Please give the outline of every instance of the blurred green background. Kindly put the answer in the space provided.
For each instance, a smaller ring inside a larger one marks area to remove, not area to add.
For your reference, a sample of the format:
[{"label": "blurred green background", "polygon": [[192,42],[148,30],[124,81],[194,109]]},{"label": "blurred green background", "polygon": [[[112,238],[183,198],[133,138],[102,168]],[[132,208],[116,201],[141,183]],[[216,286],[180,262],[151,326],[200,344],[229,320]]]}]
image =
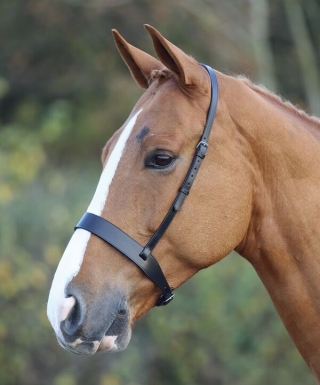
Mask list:
[{"label": "blurred green background", "polygon": [[306,385],[315,383],[305,364],[293,345],[279,319],[264,288],[249,264],[235,254],[199,274],[177,291],[175,301],[166,308],[154,309],[136,324],[130,345],[125,352],[84,357],[73,355],[58,346],[46,316],[46,301],[54,272],[65,247],[72,234],[74,225],[88,205],[96,187],[101,168],[100,157],[101,149],[110,136],[125,120],[142,91],[135,84],[113,45],[110,29],[115,27],[133,44],[152,54],[151,43],[141,24],[150,23],[162,32],[167,38],[198,59],[225,73],[246,75],[311,112],[320,115],[320,49],[320,0],[166,0],[160,1],[130,0],[0,0],[0,335],[0,385],[94,385],[188,384],[239,385]]}]

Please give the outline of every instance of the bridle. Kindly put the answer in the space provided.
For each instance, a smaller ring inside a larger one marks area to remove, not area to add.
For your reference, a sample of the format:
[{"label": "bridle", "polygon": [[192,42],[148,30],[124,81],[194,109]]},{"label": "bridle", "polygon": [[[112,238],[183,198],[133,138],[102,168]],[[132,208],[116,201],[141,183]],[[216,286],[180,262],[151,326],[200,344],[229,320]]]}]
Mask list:
[{"label": "bridle", "polygon": [[86,230],[94,234],[114,247],[133,262],[160,288],[162,293],[159,298],[155,306],[163,306],[168,304],[174,297],[173,288],[170,287],[164,275],[160,266],[151,253],[167,229],[176,214],[181,208],[187,195],[188,195],[206,153],[208,146],[208,139],[213,123],[215,117],[218,99],[218,85],[216,75],[213,69],[207,65],[201,64],[209,72],[211,83],[211,98],[205,126],[202,135],[198,144],[192,161],[183,183],[178,192],[168,212],[160,225],[145,246],[142,246],[115,225],[105,219],[90,212],[86,212],[75,227],[75,230],[81,228]]},{"label": "bridle", "polygon": [[168,304],[174,297],[173,288],[170,287],[157,260],[151,255],[152,251],[163,235],[176,214],[181,208],[187,195],[188,195],[206,153],[208,146],[208,139],[213,123],[215,117],[218,99],[218,85],[216,75],[213,69],[207,65],[201,64],[209,73],[211,81],[211,98],[205,126],[202,135],[198,144],[191,164],[181,187],[178,192],[170,209],[160,225],[145,246],[142,246],[115,225],[105,219],[90,212],[86,212],[75,227],[75,230],[80,228],[89,231],[114,247],[133,262],[160,288],[162,293],[159,298],[155,306],[163,306]]}]

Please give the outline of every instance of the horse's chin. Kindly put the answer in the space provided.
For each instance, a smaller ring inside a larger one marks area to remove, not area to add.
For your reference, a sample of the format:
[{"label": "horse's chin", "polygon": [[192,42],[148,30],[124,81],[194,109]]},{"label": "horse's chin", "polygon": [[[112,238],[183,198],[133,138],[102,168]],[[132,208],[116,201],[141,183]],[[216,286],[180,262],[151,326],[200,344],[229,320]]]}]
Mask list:
[{"label": "horse's chin", "polygon": [[127,336],[121,335],[119,339],[119,336],[104,336],[104,337],[100,343],[99,348],[98,346],[97,352],[119,352],[127,348],[128,345],[131,337],[131,331],[130,331]]},{"label": "horse's chin", "polygon": [[78,355],[92,355],[99,352],[118,352],[124,350],[128,346],[131,336],[131,329],[126,334],[122,334],[117,336],[104,336],[101,341],[95,340],[97,341],[88,340],[80,338],[71,343],[67,343],[59,337],[57,338],[59,343],[62,347],[68,351]]}]

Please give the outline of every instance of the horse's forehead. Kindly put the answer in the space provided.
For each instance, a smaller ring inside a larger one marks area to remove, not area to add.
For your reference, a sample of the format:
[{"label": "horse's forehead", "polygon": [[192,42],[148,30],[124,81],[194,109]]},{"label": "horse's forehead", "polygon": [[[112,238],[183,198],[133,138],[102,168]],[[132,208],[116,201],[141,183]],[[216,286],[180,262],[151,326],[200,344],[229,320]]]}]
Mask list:
[{"label": "horse's forehead", "polygon": [[141,140],[149,134],[162,136],[163,135],[173,134],[175,130],[179,130],[183,126],[197,117],[197,108],[195,103],[194,105],[192,96],[182,90],[182,88],[170,79],[161,85],[152,87],[142,96],[141,100],[142,112],[139,117],[136,125],[130,138]]},{"label": "horse's forehead", "polygon": [[[151,84],[150,88],[143,94],[136,106],[121,129],[116,132],[108,142],[103,151],[102,158],[103,162],[108,158],[120,137],[128,122],[136,109],[142,110],[130,134],[124,153],[127,154],[129,149],[133,150],[137,146],[144,142],[144,139],[152,137],[155,141],[159,138],[167,138],[172,140],[179,141],[183,137],[181,128],[186,126],[186,122],[190,123],[193,119],[197,119],[197,113],[196,108],[190,108],[193,100],[190,95],[182,90],[176,81],[172,79],[169,79],[160,84]],[[184,130],[184,136],[193,135]]]}]

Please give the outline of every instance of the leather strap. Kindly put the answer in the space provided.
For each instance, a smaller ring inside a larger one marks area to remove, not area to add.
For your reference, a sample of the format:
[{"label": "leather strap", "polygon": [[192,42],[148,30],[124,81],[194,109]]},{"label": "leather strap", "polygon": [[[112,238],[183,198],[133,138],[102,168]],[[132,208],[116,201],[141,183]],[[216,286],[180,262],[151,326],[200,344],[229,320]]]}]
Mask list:
[{"label": "leather strap", "polygon": [[143,248],[143,247],[115,225],[105,219],[87,211],[82,217],[74,229],[81,228],[87,230],[99,237],[106,242],[110,244],[133,262],[158,286],[162,291],[161,302],[168,302],[173,298],[173,294],[169,285],[156,259],[150,254],[148,258],[144,260],[139,256]]},{"label": "leather strap", "polygon": [[209,73],[211,81],[211,92],[210,105],[208,111],[206,124],[199,142],[196,147],[196,151],[184,181],[172,205],[164,219],[144,248],[140,256],[146,259],[151,253],[154,248],[159,241],[177,213],[181,208],[192,186],[208,148],[208,140],[212,127],[216,111],[218,99],[218,84],[216,75],[214,71],[211,67],[201,64]]}]

